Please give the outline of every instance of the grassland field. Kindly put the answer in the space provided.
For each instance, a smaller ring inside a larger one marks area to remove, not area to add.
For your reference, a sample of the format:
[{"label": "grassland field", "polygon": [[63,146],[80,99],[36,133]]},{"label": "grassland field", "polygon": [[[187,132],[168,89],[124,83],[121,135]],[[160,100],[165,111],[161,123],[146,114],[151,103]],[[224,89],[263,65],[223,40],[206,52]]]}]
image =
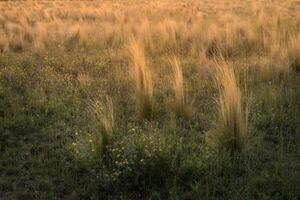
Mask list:
[{"label": "grassland field", "polygon": [[300,0],[114,0],[106,1],[0,1],[0,200],[23,199],[178,199],[285,200],[298,200],[300,196]]}]

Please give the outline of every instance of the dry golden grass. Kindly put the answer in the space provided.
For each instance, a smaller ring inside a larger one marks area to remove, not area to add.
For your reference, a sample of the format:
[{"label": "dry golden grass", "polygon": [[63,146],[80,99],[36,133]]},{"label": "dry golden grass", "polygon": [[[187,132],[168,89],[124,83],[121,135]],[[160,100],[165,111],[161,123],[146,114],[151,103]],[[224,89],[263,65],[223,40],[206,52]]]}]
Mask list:
[{"label": "dry golden grass", "polygon": [[88,39],[88,34],[86,29],[87,28],[81,25],[78,24],[71,27],[70,27],[66,33],[66,46],[69,48],[75,48],[73,47],[77,45],[80,47],[86,47]]},{"label": "dry golden grass", "polygon": [[110,97],[106,96],[100,101],[101,100],[96,100],[92,101],[91,106],[91,110],[100,126],[101,133],[94,134],[95,136],[95,140],[94,138],[95,144],[93,145],[97,146],[98,151],[102,151],[103,147],[111,142],[113,138],[114,129],[115,125],[114,110],[113,103]]},{"label": "dry golden grass", "polygon": [[291,39],[290,44],[288,51],[288,54],[291,68],[299,72],[300,70],[300,33],[298,36]]},{"label": "dry golden grass", "polygon": [[78,73],[77,79],[80,85],[83,86],[87,86],[91,84],[93,80],[88,74],[86,74],[80,73],[79,75]]},{"label": "dry golden grass", "polygon": [[103,44],[118,47],[126,44],[132,34],[142,42],[146,50],[154,54],[161,53],[167,53],[171,49],[183,49],[195,56],[200,49],[207,49],[207,54],[212,56],[221,52],[225,56],[231,57],[236,55],[254,53],[269,50],[274,41],[284,45],[289,37],[293,38],[298,30],[292,29],[286,31],[282,24],[286,21],[294,19],[296,12],[290,12],[289,8],[293,5],[295,11],[300,11],[299,7],[290,0],[284,2],[276,1],[271,3],[265,0],[251,4],[241,0],[233,1],[223,0],[226,4],[213,0],[208,2],[204,1],[193,1],[189,3],[181,1],[166,1],[140,2],[136,4],[126,4],[126,2],[94,2],[90,3],[84,2],[38,2],[33,5],[29,2],[18,3],[14,2],[9,3],[1,2],[0,7],[1,12],[0,19],[0,29],[5,36],[1,41],[1,46],[8,46],[7,50],[14,51],[26,50],[32,46],[42,53],[46,42],[53,45],[62,44],[69,48],[76,48],[73,46],[85,47],[91,41],[96,41],[95,46]]},{"label": "dry golden grass", "polygon": [[242,103],[242,97],[241,92],[236,79],[233,67],[231,66],[222,58],[216,61],[216,65],[215,78],[218,86],[219,92],[219,97],[218,101],[219,107],[219,118],[220,124],[219,128],[213,137],[215,141],[214,141],[221,149],[234,150],[242,150],[244,146],[247,135],[247,118],[246,109]]},{"label": "dry golden grass", "polygon": [[7,49],[8,39],[5,33],[1,32],[0,33],[0,52],[6,51]]},{"label": "dry golden grass", "polygon": [[48,37],[46,25],[40,23],[36,25],[34,32],[35,33],[34,38],[33,45],[34,43],[34,48],[38,53],[43,52],[46,48]]},{"label": "dry golden grass", "polygon": [[131,72],[132,76],[134,80],[135,92],[138,107],[140,115],[143,118],[150,119],[148,120],[152,119],[153,115],[154,104],[153,87],[152,79],[150,70],[147,66],[143,48],[141,46],[136,40],[137,39],[132,39],[128,47],[128,48],[133,69]]},{"label": "dry golden grass", "polygon": [[173,56],[169,58],[169,61],[172,68],[173,76],[172,75],[173,83],[173,89],[175,97],[175,109],[177,114],[180,115],[184,115],[186,111],[185,101],[184,86],[184,82],[183,78],[182,69],[179,59],[175,56]]}]

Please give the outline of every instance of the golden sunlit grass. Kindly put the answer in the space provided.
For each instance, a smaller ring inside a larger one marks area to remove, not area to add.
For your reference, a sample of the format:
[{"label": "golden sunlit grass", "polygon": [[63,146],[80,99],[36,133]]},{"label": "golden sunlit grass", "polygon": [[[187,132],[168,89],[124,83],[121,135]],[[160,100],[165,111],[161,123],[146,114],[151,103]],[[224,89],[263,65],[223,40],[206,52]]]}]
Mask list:
[{"label": "golden sunlit grass", "polygon": [[34,38],[34,46],[35,50],[39,53],[44,51],[46,49],[46,45],[48,41],[48,38],[47,29],[45,25],[46,24],[37,24],[35,28],[35,34],[33,40]]},{"label": "golden sunlit grass", "polygon": [[129,52],[132,66],[131,74],[134,80],[134,82],[135,94],[140,115],[143,118],[150,119],[148,120],[152,119],[153,115],[154,104],[153,87],[151,72],[146,63],[146,59],[144,53],[144,51],[140,44],[134,39],[132,39],[128,47]]},{"label": "golden sunlit grass", "polygon": [[86,46],[88,39],[88,35],[85,27],[81,27],[83,26],[78,24],[71,27],[70,28],[67,32],[66,35],[66,46],[69,48],[74,48],[74,46],[78,45],[80,47],[86,47]]},{"label": "golden sunlit grass", "polygon": [[171,64],[172,69],[173,77],[172,75],[173,83],[173,89],[175,97],[174,105],[176,113],[181,116],[185,115],[186,109],[185,101],[184,86],[184,82],[183,78],[182,69],[179,59],[175,56],[173,56],[169,58],[170,66]]},{"label": "golden sunlit grass", "polygon": [[246,109],[242,103],[242,95],[236,79],[233,67],[228,64],[227,62],[222,59],[218,59],[215,64],[216,64],[215,78],[218,86],[219,92],[218,106],[219,116],[219,128],[213,137],[214,143],[218,145],[219,148],[229,150],[242,150],[244,146],[247,135],[247,118]]},{"label": "golden sunlit grass", "polygon": [[[93,48],[97,48],[102,45],[117,46],[124,46],[133,34],[142,44],[145,50],[153,54],[168,53],[177,49],[192,55],[197,55],[199,50],[206,49],[207,56],[212,57],[220,53],[226,57],[231,57],[263,52],[269,50],[273,43],[285,45],[281,36],[294,39],[295,29],[285,31],[283,26],[284,20],[292,17],[290,13],[277,9],[281,6],[286,7],[289,3],[274,2],[273,7],[268,8],[265,0],[261,4],[265,6],[248,6],[245,2],[238,0],[237,4],[243,9],[249,8],[252,12],[242,16],[237,11],[228,9],[234,4],[228,1],[228,5],[219,5],[214,1],[209,3],[211,10],[218,10],[218,12],[207,12],[205,3],[201,1],[194,1],[189,4],[183,2],[161,1],[151,2],[149,5],[145,4],[127,5],[120,2],[106,3],[95,2],[92,7],[85,3],[77,5],[64,2],[38,3],[33,6],[28,3],[18,4],[12,3],[16,8],[10,10],[3,7],[0,19],[0,24],[3,28],[0,39],[0,49],[15,51],[29,50],[32,46],[39,53],[43,52],[51,44],[55,46],[63,44],[67,49],[84,48],[92,41],[98,41],[93,44]],[[18,10],[17,8],[31,5],[30,11],[25,9]],[[291,58],[295,64],[295,53],[290,53]],[[196,13],[189,12],[190,7],[195,8]],[[270,11],[270,9],[276,10],[276,13]]]},{"label": "golden sunlit grass", "polygon": [[92,148],[95,152],[97,155],[101,155],[105,146],[111,143],[113,137],[115,125],[114,109],[112,100],[109,96],[105,96],[102,100],[95,100],[91,102],[91,111],[94,115],[97,123],[99,124],[100,128],[100,132],[98,133],[94,133],[92,139]]},{"label": "golden sunlit grass", "polygon": [[0,52],[6,51],[7,49],[8,38],[7,37],[5,33],[1,32],[0,33]]},{"label": "golden sunlit grass", "polygon": [[296,37],[291,39],[290,44],[288,51],[288,54],[291,68],[299,72],[300,70],[300,38],[300,34]]}]

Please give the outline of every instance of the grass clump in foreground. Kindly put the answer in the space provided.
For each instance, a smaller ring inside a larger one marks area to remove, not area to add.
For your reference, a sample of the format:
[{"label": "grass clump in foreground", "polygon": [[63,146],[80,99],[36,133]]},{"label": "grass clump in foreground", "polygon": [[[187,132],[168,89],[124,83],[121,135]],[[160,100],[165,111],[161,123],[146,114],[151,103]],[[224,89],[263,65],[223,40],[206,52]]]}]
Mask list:
[{"label": "grass clump in foreground", "polygon": [[153,119],[154,105],[153,86],[151,72],[146,63],[146,60],[143,49],[136,39],[132,39],[128,47],[133,70],[130,71],[132,75],[134,82],[135,94],[138,108],[139,112],[141,118],[145,118],[149,120]]},{"label": "grass clump in foreground", "polygon": [[215,73],[215,79],[218,86],[219,94],[218,102],[219,122],[219,126],[212,137],[213,142],[220,150],[241,151],[245,145],[245,141],[247,137],[247,117],[246,108],[243,107],[242,100],[241,92],[235,75],[233,67],[226,62],[223,58],[215,61],[216,66]]},{"label": "grass clump in foreground", "polygon": [[172,68],[173,90],[175,96],[174,103],[174,108],[177,115],[185,117],[188,116],[188,113],[185,100],[184,87],[184,82],[181,64],[180,65],[180,60],[174,55],[168,59]]},{"label": "grass clump in foreground", "polygon": [[105,96],[102,101],[96,100],[92,101],[91,110],[95,117],[100,126],[99,133],[95,135],[93,144],[94,148],[93,148],[97,155],[101,155],[104,147],[112,142],[114,134],[115,123],[114,112],[113,104],[112,100],[109,96]]},{"label": "grass clump in foreground", "polygon": [[113,140],[115,129],[115,117],[113,104],[112,100],[109,96],[105,95],[102,99],[94,99],[89,101],[89,105],[90,113],[93,117],[92,122],[93,120],[93,128],[85,132],[75,131],[75,142],[72,142],[71,148],[76,155],[81,158],[87,158],[92,159],[101,160],[105,151],[107,146],[111,144]]}]

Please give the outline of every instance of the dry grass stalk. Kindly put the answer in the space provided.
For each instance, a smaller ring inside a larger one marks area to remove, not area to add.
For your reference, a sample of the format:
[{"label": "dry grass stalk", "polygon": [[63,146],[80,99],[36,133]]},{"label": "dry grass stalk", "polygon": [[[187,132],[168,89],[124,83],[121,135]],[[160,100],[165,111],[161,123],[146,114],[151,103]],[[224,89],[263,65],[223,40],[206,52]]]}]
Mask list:
[{"label": "dry grass stalk", "polygon": [[133,69],[131,74],[133,78],[135,87],[135,93],[139,110],[140,116],[149,120],[152,119],[153,115],[154,103],[153,90],[153,86],[151,74],[150,69],[147,67],[143,48],[141,46],[135,39],[132,39],[128,47],[129,52],[132,65]]},{"label": "dry grass stalk", "polygon": [[220,125],[218,131],[214,137],[215,141],[219,148],[229,150],[242,150],[244,146],[247,134],[247,114],[246,110],[243,106],[242,101],[242,96],[235,75],[234,70],[224,59],[216,60],[216,71],[215,78],[218,86],[219,92],[219,97],[218,101],[219,107],[219,115]]},{"label": "dry grass stalk", "polygon": [[298,36],[291,39],[288,50],[288,55],[290,63],[291,68],[298,72],[300,71],[300,44],[300,33]]},{"label": "dry grass stalk", "polygon": [[99,134],[95,134],[94,142],[96,147],[95,149],[98,151],[102,151],[104,146],[112,142],[114,130],[115,125],[114,110],[112,99],[108,96],[105,96],[102,101],[97,100],[93,100],[91,103],[91,110],[100,126],[100,130]]},{"label": "dry grass stalk", "polygon": [[173,89],[175,96],[175,107],[176,113],[183,116],[186,110],[185,102],[184,87],[184,82],[183,78],[182,69],[179,59],[175,56],[172,56],[169,60],[170,64],[172,68],[173,76],[172,75],[173,83]]}]

